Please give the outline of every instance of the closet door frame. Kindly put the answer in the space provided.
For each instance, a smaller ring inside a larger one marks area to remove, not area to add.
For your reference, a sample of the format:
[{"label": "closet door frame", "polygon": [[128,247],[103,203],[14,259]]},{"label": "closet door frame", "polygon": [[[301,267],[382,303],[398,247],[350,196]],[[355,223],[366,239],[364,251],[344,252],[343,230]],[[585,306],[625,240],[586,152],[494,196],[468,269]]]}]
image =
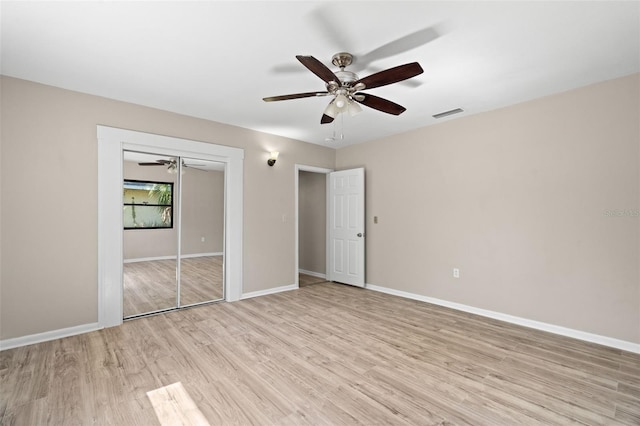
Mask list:
[{"label": "closet door frame", "polygon": [[164,155],[194,157],[225,163],[225,190],[224,293],[227,301],[238,301],[242,295],[243,171],[244,149],[184,139],[97,125],[98,153],[98,322],[100,327],[110,327],[122,324],[123,318],[122,252],[123,240],[122,193],[123,171],[123,150],[150,152]]}]

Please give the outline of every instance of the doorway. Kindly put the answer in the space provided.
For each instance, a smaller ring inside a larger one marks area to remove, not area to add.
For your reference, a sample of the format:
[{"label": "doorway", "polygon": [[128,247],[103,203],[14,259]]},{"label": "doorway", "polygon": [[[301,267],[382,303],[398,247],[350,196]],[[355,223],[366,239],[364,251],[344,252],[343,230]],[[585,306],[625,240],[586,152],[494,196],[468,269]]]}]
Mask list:
[{"label": "doorway", "polygon": [[224,173],[225,167],[223,163],[196,158],[176,157],[125,150],[123,156],[123,318],[127,319],[224,300]]},{"label": "doorway", "polygon": [[300,207],[301,191],[300,177],[303,172],[310,172],[323,175],[326,183],[325,195],[325,274],[313,274],[327,281],[338,282],[359,287],[365,287],[365,215],[364,168],[348,169],[335,172],[331,170],[308,166],[296,165],[295,172],[296,220],[296,275],[295,280],[296,286],[300,288],[300,272],[306,270],[300,266],[301,248],[306,242],[301,242],[302,229],[301,224],[303,212]]},{"label": "doorway", "polygon": [[295,284],[300,287],[326,281],[327,261],[328,250],[327,245],[327,175],[334,170],[310,166],[296,165],[295,181],[296,195],[296,271]]}]

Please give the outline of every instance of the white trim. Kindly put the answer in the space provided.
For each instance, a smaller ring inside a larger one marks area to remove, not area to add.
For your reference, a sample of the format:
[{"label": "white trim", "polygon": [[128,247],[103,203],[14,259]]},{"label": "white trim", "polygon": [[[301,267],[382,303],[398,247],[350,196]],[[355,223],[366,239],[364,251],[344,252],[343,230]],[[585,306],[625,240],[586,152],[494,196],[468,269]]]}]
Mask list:
[{"label": "white trim", "polygon": [[330,173],[334,171],[334,169],[325,168],[313,166],[304,165],[300,164],[295,164],[296,171],[302,171],[311,172],[315,173],[326,174]]},{"label": "white trim", "polygon": [[[178,213],[178,217],[176,223],[176,239],[177,259],[181,259],[182,249],[182,226],[183,222],[182,217],[182,203],[183,195],[182,160],[180,159],[176,172],[177,196],[177,206],[171,207],[176,209],[173,211]],[[182,290],[181,291],[182,277],[181,270],[182,262],[176,260],[175,267],[176,274],[175,277],[176,288],[175,297],[175,307],[178,308],[182,306],[181,300]],[[223,299],[224,297],[224,288],[223,290]]]},{"label": "white trim", "polygon": [[183,254],[182,253],[181,258],[189,258],[206,257],[219,256],[223,256],[223,252],[212,252],[210,253],[201,253],[187,254]]},{"label": "white trim", "polygon": [[239,300],[242,293],[243,231],[243,185],[244,149],[227,146],[97,125],[98,151],[98,323],[103,327],[117,326],[123,322],[122,280],[122,215],[121,204],[122,193],[121,184],[123,176],[122,169],[122,158],[124,150],[193,157],[225,163],[225,223],[224,262],[225,300],[230,301]]},{"label": "white trim", "polygon": [[278,293],[298,289],[299,287],[296,283],[291,285],[283,286],[262,290],[246,293],[242,293],[241,300],[257,297]]},{"label": "white trim", "polygon": [[[333,169],[324,168],[299,164],[295,164],[294,187],[295,211],[295,272],[294,281],[296,288],[299,288],[299,274],[301,271],[299,268],[299,172],[302,171],[325,174],[327,175],[335,170]],[[326,229],[326,260],[328,268],[328,222],[327,220]],[[327,211],[327,219],[328,217],[328,198],[325,200]],[[328,197],[328,178],[327,181],[327,191],[326,196]],[[326,276],[321,277],[326,279]]]},{"label": "white trim", "polygon": [[556,334],[631,352],[636,353],[640,353],[640,344],[617,339],[595,334],[528,319],[498,312],[487,310],[466,305],[398,290],[371,284],[366,284],[365,288],[375,291],[406,298],[429,303],[502,321]]},{"label": "white trim", "polygon": [[[158,256],[154,257],[138,258],[124,259],[122,263],[132,263],[149,261],[166,260],[170,260],[178,258],[174,255],[167,256]],[[224,252],[213,252],[211,253],[204,253],[184,254],[180,257],[184,259],[187,258],[209,257],[216,256],[222,256]]]},{"label": "white trim", "polygon": [[302,269],[299,269],[299,273],[300,273],[308,275],[319,278],[326,279],[326,274],[322,273],[315,272]]},{"label": "white trim", "polygon": [[0,351],[35,344],[58,339],[82,334],[102,329],[98,323],[92,323],[88,324],[40,333],[14,338],[0,340]]},{"label": "white trim", "polygon": [[100,139],[102,127],[98,126],[98,286],[98,323],[103,327],[114,326],[122,323],[123,313],[123,303],[122,268],[123,251],[122,236],[123,222],[121,208],[115,209],[122,201],[122,189],[113,182],[122,182],[123,176],[123,167],[121,142],[114,143],[111,139]]},{"label": "white trim", "polygon": [[123,262],[124,264],[133,263],[152,261],[169,260],[174,260],[178,257],[174,255],[171,255],[167,256],[160,256],[141,258],[124,259]]}]

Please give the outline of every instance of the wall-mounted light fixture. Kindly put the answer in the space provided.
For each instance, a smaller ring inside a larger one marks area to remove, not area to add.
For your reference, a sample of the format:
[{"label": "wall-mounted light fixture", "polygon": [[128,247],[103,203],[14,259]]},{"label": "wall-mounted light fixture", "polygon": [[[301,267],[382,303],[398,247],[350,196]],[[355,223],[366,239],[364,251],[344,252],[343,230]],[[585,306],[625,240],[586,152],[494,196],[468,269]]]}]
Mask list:
[{"label": "wall-mounted light fixture", "polygon": [[276,162],[277,159],[279,155],[279,152],[277,151],[273,151],[270,153],[270,157],[267,162],[269,166],[273,166]]}]

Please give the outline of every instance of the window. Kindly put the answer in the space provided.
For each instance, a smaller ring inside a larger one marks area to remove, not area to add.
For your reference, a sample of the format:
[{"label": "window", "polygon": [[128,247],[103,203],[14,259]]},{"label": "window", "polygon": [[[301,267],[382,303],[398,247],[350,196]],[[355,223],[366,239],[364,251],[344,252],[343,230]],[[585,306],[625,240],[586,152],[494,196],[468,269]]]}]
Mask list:
[{"label": "window", "polygon": [[173,228],[173,183],[169,182],[161,182],[130,180],[124,180],[123,189],[123,217],[124,229],[148,229]]}]

